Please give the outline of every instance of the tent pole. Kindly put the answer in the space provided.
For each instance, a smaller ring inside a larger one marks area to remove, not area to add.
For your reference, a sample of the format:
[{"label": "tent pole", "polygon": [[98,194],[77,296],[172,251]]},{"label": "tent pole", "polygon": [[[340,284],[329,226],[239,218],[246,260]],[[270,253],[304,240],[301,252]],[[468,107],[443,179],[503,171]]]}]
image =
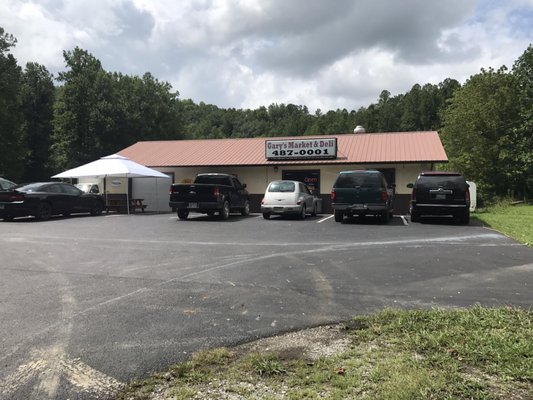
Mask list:
[{"label": "tent pole", "polygon": [[156,202],[156,212],[159,212],[158,201],[158,179],[159,178],[155,177],[155,186]]},{"label": "tent pole", "polygon": [[127,176],[127,212],[128,216],[130,213],[130,209],[129,194],[130,184],[129,186],[130,180],[129,176],[128,178]]}]

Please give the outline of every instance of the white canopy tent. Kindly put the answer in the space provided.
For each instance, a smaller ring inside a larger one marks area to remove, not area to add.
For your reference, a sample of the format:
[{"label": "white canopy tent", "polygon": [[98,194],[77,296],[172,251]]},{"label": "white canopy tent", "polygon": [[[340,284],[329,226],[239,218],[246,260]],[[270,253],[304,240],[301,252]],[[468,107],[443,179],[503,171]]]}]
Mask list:
[{"label": "white canopy tent", "polygon": [[[133,178],[151,177],[160,178],[168,178],[170,177],[156,170],[146,167],[118,154],[114,154],[75,168],[68,170],[56,175],[51,178],[81,178],[85,177],[104,178],[110,177]],[[127,210],[129,215],[129,190],[126,190],[127,202]]]}]

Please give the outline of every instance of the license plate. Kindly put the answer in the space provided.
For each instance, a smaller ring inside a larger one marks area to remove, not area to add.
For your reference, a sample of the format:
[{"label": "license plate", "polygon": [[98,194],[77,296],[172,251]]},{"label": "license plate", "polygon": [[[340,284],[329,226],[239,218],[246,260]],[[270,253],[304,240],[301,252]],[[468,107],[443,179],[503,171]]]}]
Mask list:
[{"label": "license plate", "polygon": [[444,194],[436,194],[435,197],[435,199],[440,200],[444,200],[446,199],[446,195]]},{"label": "license plate", "polygon": [[194,202],[195,203],[190,203],[188,204],[188,208],[194,208],[192,209],[197,208],[198,208],[198,203]]},{"label": "license plate", "polygon": [[365,207],[364,205],[360,204],[355,204],[352,208],[357,210],[364,209]]}]

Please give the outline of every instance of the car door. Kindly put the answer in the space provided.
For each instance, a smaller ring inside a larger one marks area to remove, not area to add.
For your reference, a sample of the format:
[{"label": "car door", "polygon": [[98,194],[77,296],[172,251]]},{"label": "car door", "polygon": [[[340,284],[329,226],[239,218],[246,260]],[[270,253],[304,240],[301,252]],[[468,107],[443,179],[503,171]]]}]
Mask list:
[{"label": "car door", "polygon": [[304,200],[306,206],[306,210],[311,211],[313,211],[314,206],[313,201],[314,203],[314,198],[313,196],[306,185],[300,182],[299,185],[300,196],[302,196]]},{"label": "car door", "polygon": [[47,186],[42,189],[43,192],[46,192],[46,197],[41,200],[49,202],[52,208],[52,214],[60,214],[69,212],[70,208],[70,202],[68,197],[64,191],[62,187],[63,185],[59,183],[55,183]]},{"label": "car door", "polygon": [[231,182],[233,187],[234,187],[235,191],[232,195],[232,207],[243,207],[247,196],[247,193],[244,185],[240,183],[240,181],[236,178],[231,178]]},{"label": "car door", "polygon": [[67,199],[65,202],[68,204],[68,212],[85,212],[91,209],[90,199],[91,200],[90,196],[84,196],[84,193],[79,189],[73,186],[69,185],[61,185]]}]

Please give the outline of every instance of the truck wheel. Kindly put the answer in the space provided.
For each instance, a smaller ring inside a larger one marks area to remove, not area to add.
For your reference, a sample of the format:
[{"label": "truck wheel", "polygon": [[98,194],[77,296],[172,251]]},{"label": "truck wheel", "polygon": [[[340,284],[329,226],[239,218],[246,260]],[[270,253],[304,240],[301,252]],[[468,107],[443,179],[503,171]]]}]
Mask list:
[{"label": "truck wheel", "polygon": [[178,209],[177,212],[177,214],[180,220],[186,220],[189,214],[189,211],[185,209]]},{"label": "truck wheel", "polygon": [[341,211],[334,211],[334,218],[336,222],[342,222],[343,220],[344,215],[343,214]]},{"label": "truck wheel", "polygon": [[264,213],[263,214],[263,218],[267,220],[270,219],[270,215],[271,217],[270,213],[266,212]]},{"label": "truck wheel", "polygon": [[230,210],[230,205],[228,201],[226,199],[223,204],[222,208],[220,211],[220,215],[221,219],[226,220],[229,218]]},{"label": "truck wheel", "polygon": [[388,223],[390,218],[390,215],[388,210],[386,210],[380,215],[382,223]]},{"label": "truck wheel", "polygon": [[243,208],[241,212],[242,215],[245,216],[249,216],[250,212],[250,205],[248,200],[246,200]]},{"label": "truck wheel", "polygon": [[411,213],[410,220],[412,222],[419,222],[420,220],[420,216],[418,212],[413,209],[412,211],[411,209]]}]

